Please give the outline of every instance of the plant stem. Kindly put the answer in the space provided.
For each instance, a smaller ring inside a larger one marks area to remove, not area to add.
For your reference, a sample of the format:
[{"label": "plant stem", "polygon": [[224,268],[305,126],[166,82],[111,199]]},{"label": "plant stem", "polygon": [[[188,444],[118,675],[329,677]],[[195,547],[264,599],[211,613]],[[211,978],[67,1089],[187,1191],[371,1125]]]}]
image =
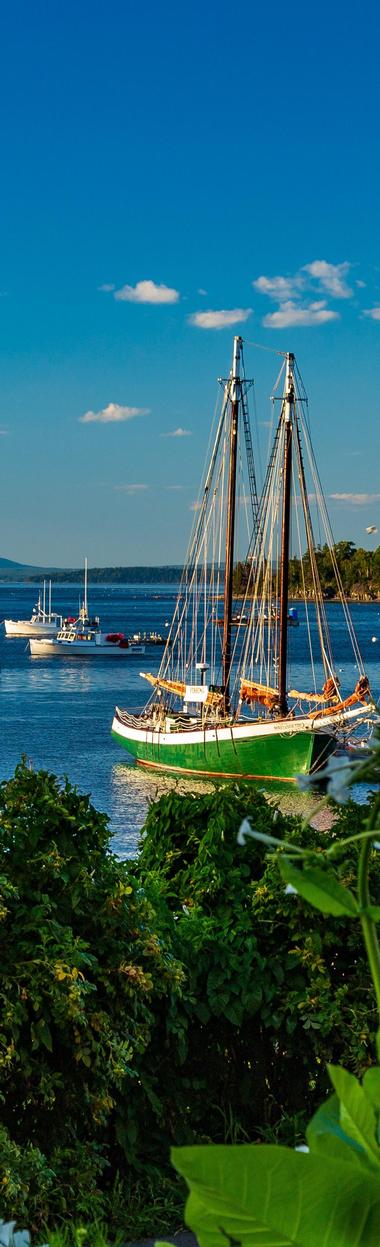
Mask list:
[{"label": "plant stem", "polygon": [[[360,916],[364,940],[372,978],[374,986],[380,1023],[380,951],[375,924],[370,916],[362,912]],[[369,906],[370,900],[368,872],[369,874],[369,861],[371,850],[371,840],[367,839],[363,843],[360,855],[358,870],[358,898],[361,910]],[[373,828],[373,836],[377,829]]]}]

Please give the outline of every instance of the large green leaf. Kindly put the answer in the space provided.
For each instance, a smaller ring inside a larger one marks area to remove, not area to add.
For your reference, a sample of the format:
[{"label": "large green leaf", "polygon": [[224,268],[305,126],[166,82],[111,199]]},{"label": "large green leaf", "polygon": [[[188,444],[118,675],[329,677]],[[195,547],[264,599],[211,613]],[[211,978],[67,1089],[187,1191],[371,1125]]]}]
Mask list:
[{"label": "large green leaf", "polygon": [[322,1154],[326,1157],[330,1155],[337,1159],[359,1164],[368,1163],[367,1152],[360,1144],[343,1130],[340,1115],[340,1101],[335,1093],[327,1099],[317,1110],[307,1127],[306,1136],[309,1147],[312,1152]]},{"label": "large green leaf", "polygon": [[226,1241],[246,1247],[380,1247],[380,1184],[374,1171],[328,1157],[301,1153],[281,1147],[260,1145],[206,1146],[173,1149],[172,1158],[177,1170],[186,1180],[191,1190],[186,1207],[186,1222],[196,1235],[201,1247],[226,1247]]},{"label": "large green leaf", "polygon": [[375,1066],[368,1069],[363,1076],[362,1085],[366,1096],[370,1101],[374,1108],[380,1111],[380,1066]]},{"label": "large green leaf", "polygon": [[358,915],[359,907],[354,894],[340,884],[334,875],[317,868],[308,868],[300,869],[292,864],[286,855],[279,858],[279,866],[284,882],[291,884],[302,897],[320,911],[327,914],[352,917]]},{"label": "large green leaf", "polygon": [[361,1146],[375,1163],[380,1164],[380,1151],[376,1139],[376,1133],[377,1123],[374,1109],[362,1086],[355,1077],[343,1068],[338,1066],[328,1065],[328,1072],[332,1083],[340,1102],[340,1123],[343,1131]]}]

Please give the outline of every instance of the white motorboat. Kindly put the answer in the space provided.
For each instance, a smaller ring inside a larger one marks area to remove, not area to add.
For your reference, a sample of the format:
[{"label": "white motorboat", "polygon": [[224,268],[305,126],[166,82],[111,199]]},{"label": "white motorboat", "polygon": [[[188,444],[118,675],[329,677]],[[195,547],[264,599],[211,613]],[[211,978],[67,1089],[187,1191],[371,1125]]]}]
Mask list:
[{"label": "white motorboat", "polygon": [[131,643],[122,633],[103,633],[97,622],[84,619],[81,611],[78,619],[72,622],[65,622],[56,637],[34,638],[29,639],[30,653],[32,657],[94,657],[131,658],[135,655],[140,656],[145,653],[145,646]]},{"label": "white motorboat", "polygon": [[41,601],[41,592],[39,593],[38,600],[33,610],[30,620],[18,620],[4,619],[4,623],[5,633],[7,637],[38,637],[43,638],[56,636],[62,627],[63,621],[62,615],[52,611],[51,606],[51,581],[49,581],[48,598],[48,608],[46,611],[46,582],[44,579],[43,586],[43,592]]},{"label": "white motorboat", "polygon": [[87,558],[85,562],[84,599],[77,618],[68,618],[64,620],[56,635],[52,637],[30,637],[29,641],[30,653],[32,657],[65,657],[74,658],[93,657],[130,658],[135,655],[140,656],[145,653],[145,645],[131,643],[122,632],[113,632],[105,633],[101,631],[99,618],[90,619],[88,611],[87,588]]}]

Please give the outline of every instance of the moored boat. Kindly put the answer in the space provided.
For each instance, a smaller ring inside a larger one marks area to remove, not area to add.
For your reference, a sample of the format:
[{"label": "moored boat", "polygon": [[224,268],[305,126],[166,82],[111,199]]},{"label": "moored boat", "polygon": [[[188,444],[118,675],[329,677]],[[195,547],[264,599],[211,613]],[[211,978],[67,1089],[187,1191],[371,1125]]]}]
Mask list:
[{"label": "moored boat", "polygon": [[90,619],[88,609],[88,600],[87,589],[88,581],[87,562],[86,558],[84,577],[84,598],[77,618],[68,618],[62,622],[56,636],[40,638],[30,637],[29,642],[30,653],[33,658],[59,657],[80,658],[98,658],[102,657],[119,658],[131,658],[145,653],[145,646],[131,643],[125,636],[123,632],[111,632],[105,633],[101,631],[99,618]]},{"label": "moored boat", "polygon": [[51,590],[51,581],[49,581],[48,600],[48,606],[46,610],[46,582],[44,579],[42,597],[40,592],[30,620],[16,620],[4,619],[5,636],[10,637],[47,637],[57,635],[64,621],[62,615],[52,611]]},{"label": "moored boat", "polygon": [[[141,766],[185,774],[294,783],[297,775],[317,772],[358,726],[370,723],[376,713],[336,566],[337,588],[357,670],[354,688],[341,693],[319,578],[318,565],[304,461],[306,454],[334,566],[333,540],[310,440],[305,394],[293,353],[283,356],[279,418],[262,493],[258,500],[246,395],[251,383],[245,379],[241,337],[234,338],[232,370],[224,385],[222,409],[169,635],[158,674],[141,673],[153,690],[144,712],[139,716],[116,707],[112,727],[113,736]],[[289,654],[289,629],[299,624],[296,609],[290,607],[288,595],[292,499],[300,542],[304,540],[314,585],[313,617],[305,596],[304,607],[310,651],[309,689],[292,688]],[[236,553],[239,449],[238,441],[240,430],[244,435],[251,516],[251,535],[247,560],[249,572],[244,599],[234,603],[233,576]],[[223,591],[223,618],[217,618],[221,587]],[[318,654],[313,653],[313,632],[317,638]]]}]

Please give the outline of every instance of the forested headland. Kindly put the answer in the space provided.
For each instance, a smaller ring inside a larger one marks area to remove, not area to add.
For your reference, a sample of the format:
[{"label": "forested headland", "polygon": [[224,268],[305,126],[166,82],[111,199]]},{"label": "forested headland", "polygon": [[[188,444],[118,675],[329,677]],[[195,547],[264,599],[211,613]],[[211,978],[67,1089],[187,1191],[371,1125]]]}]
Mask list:
[{"label": "forested headland", "polygon": [[[358,547],[351,541],[341,541],[333,546],[333,553],[338,569],[345,595],[353,600],[362,601],[380,600],[380,546],[373,551]],[[289,593],[292,598],[305,598],[312,599],[314,595],[313,580],[309,552],[300,557],[292,556],[289,561]],[[325,599],[334,599],[337,595],[337,585],[331,549],[326,544],[316,549],[316,559],[322,592]],[[249,562],[239,562],[236,566],[234,576],[234,593],[241,596],[246,590],[251,569]],[[275,575],[273,575],[273,591],[276,592]]]},{"label": "forested headland", "polygon": [[[340,541],[332,547],[345,595],[354,600],[363,601],[380,600],[380,546],[371,551],[355,545],[353,541]],[[142,566],[90,567],[89,572],[90,584],[155,585],[177,585],[181,579],[182,567],[178,565]],[[3,559],[0,574],[2,581],[13,580],[41,584],[41,580],[45,575],[60,583],[81,583],[83,579],[83,569],[43,568],[28,568],[24,565],[8,564]],[[289,562],[289,593],[292,598],[313,598],[314,590],[309,554],[305,553],[302,558],[293,555]],[[328,600],[337,596],[336,580],[331,552],[327,544],[316,548],[316,558],[323,596]],[[234,593],[239,596],[245,592],[251,568],[250,562],[238,561],[235,566],[234,577]],[[276,592],[276,575],[274,571],[272,592]]]}]

